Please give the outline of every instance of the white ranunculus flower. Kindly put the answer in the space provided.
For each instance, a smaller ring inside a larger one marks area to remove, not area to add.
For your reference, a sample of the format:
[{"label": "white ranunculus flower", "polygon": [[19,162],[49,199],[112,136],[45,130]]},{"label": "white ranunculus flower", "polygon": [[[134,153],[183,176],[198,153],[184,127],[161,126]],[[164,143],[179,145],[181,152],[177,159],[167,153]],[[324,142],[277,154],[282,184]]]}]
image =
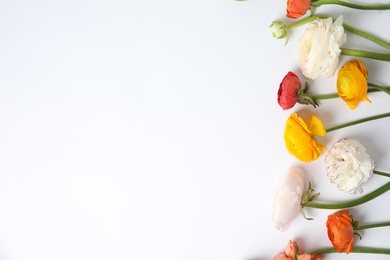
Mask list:
[{"label": "white ranunculus flower", "polygon": [[333,24],[332,18],[322,19],[317,19],[310,23],[298,43],[298,61],[301,72],[304,76],[313,80],[320,76],[325,76],[329,77],[333,76],[336,69],[339,63],[339,56],[341,52],[340,48],[346,41],[346,34],[344,33],[343,22],[343,18],[341,15]]},{"label": "white ranunculus flower", "polygon": [[293,219],[297,216],[300,211],[301,207],[301,201],[305,187],[305,183],[304,174],[302,170],[298,168],[291,168],[282,177],[279,181],[275,189],[274,194],[272,218],[273,224],[275,228],[281,231],[287,230],[291,223]]},{"label": "white ranunculus flower", "polygon": [[335,183],[340,190],[347,192],[353,195],[363,191],[362,185],[373,176],[374,164],[364,146],[359,142],[353,139],[348,138],[344,138],[335,143],[327,155],[325,159],[328,177],[332,183]]}]

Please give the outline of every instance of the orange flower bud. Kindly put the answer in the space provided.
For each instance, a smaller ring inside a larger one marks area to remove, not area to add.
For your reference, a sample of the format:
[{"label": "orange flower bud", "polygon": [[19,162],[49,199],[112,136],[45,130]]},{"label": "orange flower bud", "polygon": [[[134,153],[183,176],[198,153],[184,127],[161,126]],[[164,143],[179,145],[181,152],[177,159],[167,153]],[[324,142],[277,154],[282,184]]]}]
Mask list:
[{"label": "orange flower bud", "polygon": [[349,215],[349,210],[342,210],[332,214],[328,216],[327,222],[326,224],[328,233],[328,237],[335,249],[339,252],[346,252],[347,254],[353,251],[354,249],[352,245],[354,240],[353,220]]},{"label": "orange flower bud", "polygon": [[288,0],[287,3],[287,15],[285,15],[289,18],[298,18],[306,14],[306,12],[310,9],[311,1],[312,0]]}]

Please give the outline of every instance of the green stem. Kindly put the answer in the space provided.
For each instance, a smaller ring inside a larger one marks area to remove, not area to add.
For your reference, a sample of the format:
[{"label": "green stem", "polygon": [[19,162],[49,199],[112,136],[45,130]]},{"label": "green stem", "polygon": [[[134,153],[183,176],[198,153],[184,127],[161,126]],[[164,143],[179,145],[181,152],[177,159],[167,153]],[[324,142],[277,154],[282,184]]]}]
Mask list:
[{"label": "green stem", "polygon": [[361,50],[351,49],[344,48],[340,48],[341,50],[341,55],[349,56],[353,56],[367,58],[385,61],[390,61],[390,54],[381,53],[365,51]]},{"label": "green stem", "polygon": [[[313,21],[317,19],[317,18],[324,19],[329,18],[329,16],[325,15],[313,15],[308,17],[307,17],[303,19],[289,25],[287,25],[287,30],[295,28],[305,24]],[[332,19],[334,20],[333,17]]]},{"label": "green stem", "polygon": [[361,123],[373,120],[379,119],[390,116],[390,113],[383,113],[385,114],[381,114],[364,118],[357,120],[353,121],[343,124],[334,127],[328,128],[326,129],[326,133],[346,127],[347,127]]},{"label": "green stem", "polygon": [[[368,88],[367,93],[378,92],[382,91],[388,94],[390,94],[390,87],[383,87],[372,83],[368,83],[368,86],[372,86],[374,88]],[[310,95],[310,97],[316,100],[323,100],[328,99],[339,98],[339,97],[338,93],[331,93],[329,94],[324,94],[314,95]]]},{"label": "green stem", "polygon": [[387,42],[369,33],[358,29],[347,24],[343,23],[343,25],[344,29],[350,32],[367,39],[385,48],[390,50],[390,43]]},{"label": "green stem", "polygon": [[388,94],[390,94],[390,87],[383,87],[379,85],[371,83],[368,83],[368,86],[372,87],[375,89],[370,88],[372,89],[369,88],[367,92],[375,92],[382,91]]},{"label": "green stem", "polygon": [[[368,83],[368,86],[370,86],[373,88],[368,88],[367,93],[379,92],[382,91],[390,95],[390,87],[383,87],[376,84],[370,83]],[[328,99],[339,98],[339,94],[337,93],[331,93],[327,94],[311,95],[309,97],[313,99],[314,100],[324,100]]]},{"label": "green stem", "polygon": [[350,3],[338,0],[320,0],[316,1],[312,1],[311,5],[317,7],[328,4],[334,4],[339,5],[350,8],[364,10],[386,10],[390,9],[390,4],[367,5],[365,5]]},{"label": "green stem", "polygon": [[[380,248],[371,248],[359,247],[355,247],[353,251],[350,253],[358,253],[377,254],[390,254],[390,249]],[[308,254],[323,254],[336,253],[340,253],[334,248],[325,248],[323,249],[318,249],[305,252]]]},{"label": "green stem", "polygon": [[390,177],[390,174],[388,173],[375,170],[373,170],[373,173],[377,175],[388,177]]},{"label": "green stem", "polygon": [[385,227],[390,226],[390,221],[386,222],[376,223],[372,224],[362,225],[358,227],[354,227],[354,230],[361,230],[374,228],[381,227]]},{"label": "green stem", "polygon": [[309,96],[316,100],[321,100],[330,99],[337,98],[339,97],[338,93],[330,93],[330,94],[314,95]]},{"label": "green stem", "polygon": [[354,207],[360,205],[373,199],[390,190],[390,181],[382,186],[375,190],[359,198],[352,200],[344,202],[332,203],[324,203],[312,201],[309,201],[302,203],[302,207],[316,208],[321,209],[341,209]]}]

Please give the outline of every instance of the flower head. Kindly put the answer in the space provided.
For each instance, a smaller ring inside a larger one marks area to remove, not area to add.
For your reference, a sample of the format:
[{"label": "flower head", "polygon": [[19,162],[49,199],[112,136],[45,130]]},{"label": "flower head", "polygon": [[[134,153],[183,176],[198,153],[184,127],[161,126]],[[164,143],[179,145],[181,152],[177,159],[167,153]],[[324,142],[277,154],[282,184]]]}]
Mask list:
[{"label": "flower head", "polygon": [[289,18],[298,18],[306,14],[306,13],[310,8],[311,4],[311,0],[287,0],[287,12],[286,16]]},{"label": "flower head", "polygon": [[319,260],[323,259],[324,256],[320,254],[312,254],[314,255],[308,254],[302,254],[298,256],[298,260]]},{"label": "flower head", "polygon": [[319,106],[319,105],[316,99],[308,94],[309,88],[309,84],[306,82],[304,87],[301,87],[301,82],[296,74],[290,71],[285,76],[280,84],[277,95],[277,99],[278,103],[282,108],[284,110],[290,109],[297,103],[308,105],[312,105],[315,107]]},{"label": "flower head", "polygon": [[286,39],[285,44],[289,43],[288,42],[289,37],[288,32],[287,25],[282,22],[283,21],[277,20],[275,21],[273,21],[270,26],[273,37],[279,39]]},{"label": "flower head", "polygon": [[277,184],[275,188],[273,202],[272,220],[275,228],[281,231],[287,230],[293,220],[298,214],[301,208],[301,200],[304,193],[305,186],[304,179],[304,174],[302,170],[298,168],[291,168],[284,174]]},{"label": "flower head", "polygon": [[309,255],[311,254],[304,254],[302,249],[298,246],[297,242],[294,242],[290,240],[287,245],[285,251],[285,252],[278,254],[272,259],[275,260],[297,260],[295,259],[302,260],[320,260],[324,257],[323,256],[318,254]]},{"label": "flower head", "polygon": [[373,176],[374,164],[364,146],[356,140],[349,138],[344,138],[335,143],[329,151],[325,159],[328,177],[332,183],[335,183],[340,190],[347,192],[353,195],[363,191],[362,185]]},{"label": "flower head", "polygon": [[343,18],[341,15],[333,24],[332,18],[322,19],[317,19],[309,24],[298,44],[298,58],[299,66],[304,76],[311,79],[315,79],[320,76],[333,76],[339,62],[339,56],[341,52],[340,48],[346,41],[346,34],[344,33],[343,22]]},{"label": "flower head", "polygon": [[354,249],[352,245],[354,240],[353,220],[349,215],[349,210],[342,210],[329,215],[326,223],[327,229],[328,237],[335,249],[339,252],[346,252],[347,254],[353,251]]},{"label": "flower head", "polygon": [[300,160],[305,162],[309,162],[317,159],[321,155],[323,150],[326,150],[326,147],[316,141],[312,136],[324,136],[326,132],[324,125],[320,119],[313,114],[307,123],[294,112],[288,119],[286,123],[286,127],[284,133],[284,138],[287,149],[290,153]]},{"label": "flower head", "polygon": [[337,90],[340,98],[347,104],[350,109],[355,109],[360,101],[366,101],[371,102],[367,96],[368,85],[367,81],[368,73],[363,63],[357,60],[351,60],[341,67],[338,73],[337,84]]},{"label": "flower head", "polygon": [[278,92],[278,97],[277,99],[279,104],[283,109],[284,110],[292,108],[296,103],[298,99],[298,92],[301,88],[301,83],[297,75],[290,71],[283,79],[280,85]]}]

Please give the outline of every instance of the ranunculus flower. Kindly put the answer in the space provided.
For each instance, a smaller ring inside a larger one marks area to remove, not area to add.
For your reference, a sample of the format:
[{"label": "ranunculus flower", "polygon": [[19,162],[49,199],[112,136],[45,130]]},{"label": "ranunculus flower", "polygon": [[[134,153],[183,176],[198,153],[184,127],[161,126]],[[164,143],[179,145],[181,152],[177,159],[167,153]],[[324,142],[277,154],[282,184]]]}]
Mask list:
[{"label": "ranunculus flower", "polygon": [[323,259],[324,256],[319,254],[312,254],[314,255],[306,254],[302,254],[298,256],[298,260],[319,260]]},{"label": "ranunculus flower", "polygon": [[302,260],[321,260],[323,257],[323,255],[317,254],[309,255],[311,254],[304,254],[302,249],[298,246],[297,242],[294,242],[290,240],[287,245],[285,251],[285,252],[278,254],[272,259],[275,260],[297,260],[295,259]]},{"label": "ranunculus flower", "polygon": [[279,87],[277,100],[279,104],[283,109],[284,110],[292,108],[296,103],[298,99],[298,92],[301,88],[301,83],[297,75],[291,71],[287,73],[287,74],[283,79]]},{"label": "ranunculus flower", "polygon": [[339,56],[341,52],[340,48],[346,41],[346,34],[344,33],[343,22],[343,18],[341,15],[333,24],[332,18],[322,19],[317,19],[310,23],[298,43],[298,58],[299,66],[304,76],[311,79],[315,79],[320,76],[333,76],[336,69],[339,63]]},{"label": "ranunculus flower", "polygon": [[301,208],[301,200],[304,193],[305,185],[305,181],[304,174],[302,170],[298,168],[291,168],[283,175],[277,184],[274,191],[272,214],[272,218],[273,224],[275,228],[281,231],[287,230],[293,220],[298,214]]},{"label": "ranunculus flower", "polygon": [[352,245],[354,240],[353,220],[349,215],[349,210],[341,210],[329,215],[326,223],[327,229],[328,237],[335,249],[339,252],[346,252],[347,254],[353,251],[354,249]]},{"label": "ranunculus flower", "polygon": [[328,153],[325,159],[328,177],[332,183],[335,183],[340,190],[347,192],[353,195],[363,191],[362,185],[373,176],[374,162],[370,157],[366,149],[359,141],[349,138],[344,138],[335,143]]},{"label": "ranunculus flower", "polygon": [[289,18],[298,18],[306,14],[306,13],[310,8],[311,4],[311,0],[288,0],[287,3],[287,12],[286,16]]},{"label": "ranunculus flower", "polygon": [[296,257],[299,253],[299,249],[297,243],[290,240],[287,245],[285,251],[285,252],[278,254],[272,259],[275,260],[286,260],[291,259],[295,260]]},{"label": "ranunculus flower", "polygon": [[284,138],[287,149],[290,153],[300,160],[305,162],[309,162],[317,159],[321,155],[323,150],[326,150],[326,147],[316,141],[316,139],[312,136],[324,136],[326,132],[324,125],[320,119],[313,114],[307,123],[295,113],[291,114],[286,123],[284,134]]},{"label": "ranunculus flower", "polygon": [[354,110],[360,101],[366,101],[371,102],[367,96],[368,85],[367,81],[368,73],[363,63],[357,60],[351,60],[341,67],[338,73],[337,84],[337,90],[340,98],[347,104],[350,109]]}]

